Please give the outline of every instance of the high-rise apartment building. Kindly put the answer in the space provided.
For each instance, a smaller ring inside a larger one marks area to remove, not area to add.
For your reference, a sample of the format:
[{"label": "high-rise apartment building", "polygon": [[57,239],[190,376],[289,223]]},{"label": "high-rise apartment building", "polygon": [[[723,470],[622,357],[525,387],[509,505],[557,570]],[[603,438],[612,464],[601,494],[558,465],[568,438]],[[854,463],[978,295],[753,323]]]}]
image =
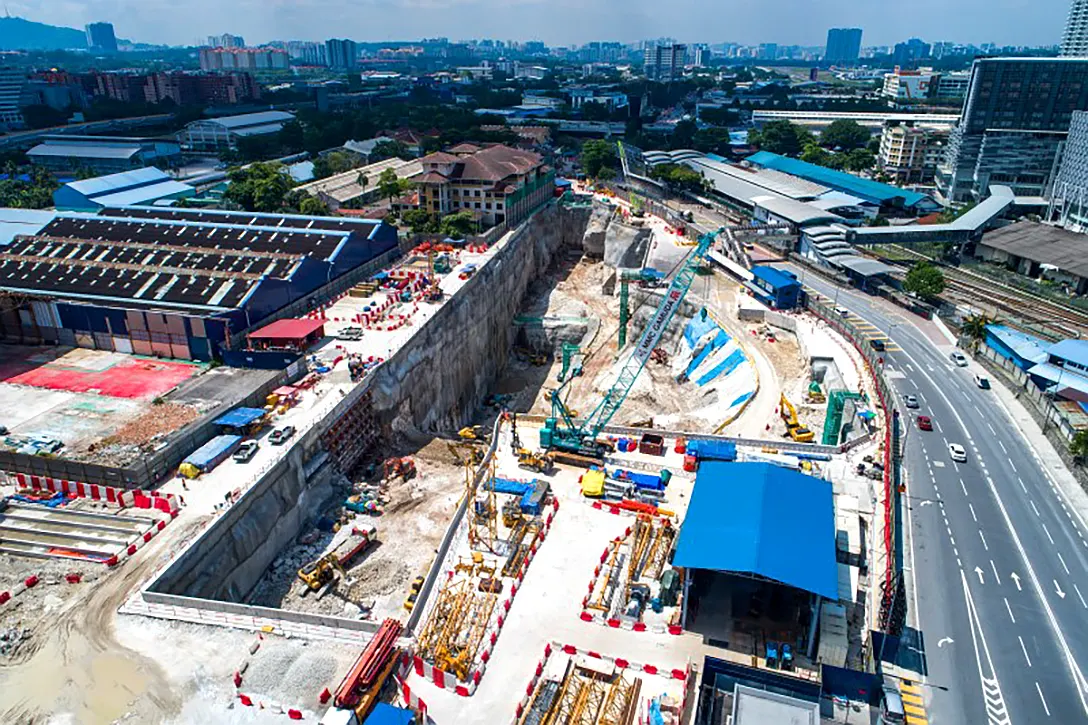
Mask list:
[{"label": "high-rise apartment building", "polygon": [[201,70],[236,70],[240,71],[279,70],[285,70],[289,68],[289,57],[287,52],[283,50],[270,48],[200,48],[199,55]]},{"label": "high-rise apartment building", "polygon": [[915,67],[921,59],[929,57],[931,50],[931,46],[920,39],[916,38],[912,38],[908,40],[895,45],[892,55],[893,64],[905,68]]},{"label": "high-rise apartment building", "polygon": [[0,73],[0,130],[9,130],[22,128],[25,124],[20,108],[27,79],[25,72],[14,68],[1,68]]},{"label": "high-rise apartment building", "polygon": [[116,53],[118,49],[113,24],[106,22],[96,22],[85,25],[87,44],[91,52],[110,53]]},{"label": "high-rise apartment building", "polygon": [[859,59],[863,32],[861,28],[833,28],[828,30],[826,50],[824,56],[824,61],[832,63],[850,64],[855,63]]},{"label": "high-rise apartment building", "polygon": [[644,50],[645,73],[648,79],[663,81],[675,80],[681,77],[686,63],[687,46],[682,44],[649,46]]},{"label": "high-rise apartment building", "polygon": [[226,33],[219,36],[209,36],[207,45],[214,48],[217,47],[232,49],[230,48],[241,48],[245,47],[245,42],[243,37]]},{"label": "high-rise apartment building", "polygon": [[761,43],[758,47],[757,59],[772,60],[777,59],[779,47],[777,43]]},{"label": "high-rise apartment building", "polygon": [[1075,112],[1088,110],[1088,58],[981,58],[975,60],[960,118],[950,137],[943,161],[938,165],[936,179],[939,193],[951,202],[976,201],[987,196],[990,184],[1008,185],[1019,196],[1046,196],[1052,181],[1059,156]]},{"label": "high-rise apartment building", "polygon": [[346,39],[328,39],[325,44],[326,55],[327,63],[330,68],[344,70],[350,70],[355,68],[358,52],[357,45],[354,41]]},{"label": "high-rise apartment building", "polygon": [[1061,57],[1088,57],[1088,0],[1072,0],[1063,37],[1061,48]]},{"label": "high-rise apartment building", "polygon": [[891,178],[895,185],[905,185],[930,182],[933,178],[937,164],[941,161],[949,132],[947,128],[895,122],[886,124],[882,130],[878,161],[881,170]]},{"label": "high-rise apartment building", "polygon": [[1071,231],[1084,232],[1088,231],[1088,111],[1078,111],[1073,114],[1068,137],[1063,149],[1060,162],[1050,195],[1047,220],[1058,224]]}]

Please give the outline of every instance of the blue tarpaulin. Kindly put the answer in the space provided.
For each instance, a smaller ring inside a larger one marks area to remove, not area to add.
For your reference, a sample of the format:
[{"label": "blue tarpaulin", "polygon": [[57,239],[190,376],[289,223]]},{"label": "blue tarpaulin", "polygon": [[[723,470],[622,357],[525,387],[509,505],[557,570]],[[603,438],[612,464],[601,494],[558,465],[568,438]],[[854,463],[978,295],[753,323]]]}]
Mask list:
[{"label": "blue tarpaulin", "polygon": [[378,702],[375,706],[371,713],[365,721],[365,725],[412,725],[415,721],[415,714],[410,710],[396,707],[387,703]]},{"label": "blue tarpaulin", "polygon": [[838,600],[838,571],[835,548],[836,532],[831,484],[826,481],[768,463],[736,463],[708,461],[701,462],[686,519],[682,525],[673,562],[675,566],[760,576],[834,600]]},{"label": "blue tarpaulin", "polygon": [[239,407],[221,416],[214,421],[215,424],[225,426],[238,428],[247,426],[263,417],[267,413],[263,409],[257,408]]}]

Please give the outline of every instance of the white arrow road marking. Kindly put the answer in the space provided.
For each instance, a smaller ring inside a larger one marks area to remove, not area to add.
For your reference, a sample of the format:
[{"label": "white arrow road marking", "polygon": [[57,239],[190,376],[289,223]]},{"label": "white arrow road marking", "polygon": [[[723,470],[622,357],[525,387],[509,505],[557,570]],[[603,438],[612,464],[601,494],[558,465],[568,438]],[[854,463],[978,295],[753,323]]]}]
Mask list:
[{"label": "white arrow road marking", "polygon": [[988,721],[989,725],[1010,725],[1010,720],[1001,690],[981,627],[965,574],[961,569],[961,580],[965,598],[976,662],[981,681]]},{"label": "white arrow road marking", "polygon": [[932,505],[933,502],[929,500],[925,500],[920,503],[920,507],[924,507],[930,505]]},{"label": "white arrow road marking", "polygon": [[1059,585],[1056,580],[1054,580],[1055,592],[1059,597],[1063,599],[1067,595],[1061,589]]},{"label": "white arrow road marking", "polygon": [[974,570],[977,574],[980,582],[980,584],[984,584],[983,571],[980,566],[976,566]]},{"label": "white arrow road marking", "polygon": [[938,648],[942,648],[945,643],[951,644],[954,643],[953,638],[947,636],[940,639],[937,643]]},{"label": "white arrow road marking", "polygon": [[1011,577],[1014,581],[1018,590],[1018,591],[1022,591],[1020,583],[1020,577],[1016,572],[1012,572]]}]

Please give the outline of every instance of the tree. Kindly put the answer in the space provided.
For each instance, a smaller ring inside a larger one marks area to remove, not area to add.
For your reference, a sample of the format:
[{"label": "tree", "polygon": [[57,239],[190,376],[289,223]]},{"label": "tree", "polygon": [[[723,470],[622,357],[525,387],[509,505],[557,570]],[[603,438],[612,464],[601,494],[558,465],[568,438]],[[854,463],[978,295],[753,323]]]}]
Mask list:
[{"label": "tree", "polygon": [[687,166],[676,164],[660,164],[650,168],[650,177],[663,181],[669,186],[678,190],[703,191],[706,184],[705,180],[699,173]]},{"label": "tree", "polygon": [[1088,457],[1088,430],[1081,429],[1076,431],[1069,445],[1069,450],[1074,459],[1077,464],[1082,464],[1085,458]]},{"label": "tree", "polygon": [[365,172],[360,171],[357,176],[356,182],[364,191],[369,184],[369,178]]},{"label": "tree", "polygon": [[796,125],[787,120],[767,122],[759,132],[753,129],[749,133],[749,143],[756,145],[762,149],[773,153],[796,156],[809,144],[814,141],[812,134],[806,129]]},{"label": "tree", "polygon": [[695,122],[689,119],[678,121],[674,128],[670,140],[672,147],[677,149],[692,148],[697,127]]},{"label": "tree", "polygon": [[936,267],[928,262],[923,261],[915,264],[908,272],[904,280],[903,289],[924,299],[932,299],[941,293],[945,287],[944,274]]},{"label": "tree", "polygon": [[600,177],[605,169],[611,169],[616,167],[618,160],[618,156],[615,143],[604,140],[588,140],[583,144],[581,152],[581,161],[584,172],[588,177],[595,178]]},{"label": "tree", "polygon": [[983,314],[968,316],[961,326],[961,332],[970,339],[976,348],[986,338],[987,332],[987,326],[993,322]]},{"label": "tree", "polygon": [[864,147],[868,144],[872,135],[868,130],[854,121],[847,119],[840,119],[831,123],[820,135],[820,144],[826,147],[839,148],[847,151]]},{"label": "tree", "polygon": [[413,156],[402,142],[394,140],[382,140],[375,145],[369,157],[371,163],[396,157],[405,160],[411,160]]},{"label": "tree", "polygon": [[299,202],[299,212],[304,215],[313,216],[326,216],[330,214],[330,210],[326,204],[317,197],[307,196]]},{"label": "tree", "polygon": [[391,201],[402,194],[406,190],[408,185],[406,181],[400,180],[393,169],[387,168],[381,173],[378,183],[378,188],[380,196]]},{"label": "tree", "polygon": [[244,169],[238,168],[231,170],[228,174],[229,185],[224,195],[225,200],[249,211],[272,212],[278,211],[283,207],[286,196],[293,186],[290,176],[284,172],[282,165],[274,163],[255,163]]},{"label": "tree", "polygon": [[320,179],[324,178],[348,171],[356,167],[357,156],[347,151],[334,151],[329,153],[322,155],[315,159],[313,172],[316,179]]},{"label": "tree", "polygon": [[439,228],[438,223],[433,215],[423,209],[408,209],[402,213],[401,217],[403,222],[415,233],[430,233],[437,232]]},{"label": "tree", "polygon": [[876,158],[867,148],[856,148],[841,156],[844,156],[843,168],[849,171],[856,171],[854,172],[866,171],[874,167],[876,163]]},{"label": "tree", "polygon": [[439,227],[439,232],[449,237],[458,238],[463,238],[477,230],[478,225],[472,213],[466,210],[463,210],[456,213],[448,215],[442,218]]},{"label": "tree", "polygon": [[587,120],[594,121],[608,121],[611,115],[606,104],[596,101],[585,101],[580,108],[581,116]]}]

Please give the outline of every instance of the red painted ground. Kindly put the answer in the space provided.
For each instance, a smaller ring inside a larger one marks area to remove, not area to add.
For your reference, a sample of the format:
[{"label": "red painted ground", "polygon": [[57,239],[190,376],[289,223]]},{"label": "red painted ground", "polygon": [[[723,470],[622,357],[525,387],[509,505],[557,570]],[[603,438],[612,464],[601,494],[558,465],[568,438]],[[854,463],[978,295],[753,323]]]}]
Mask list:
[{"label": "red painted ground", "polygon": [[58,360],[7,378],[4,382],[70,392],[93,392],[106,396],[135,399],[157,397],[199,372],[199,366],[176,362],[131,358],[101,371],[88,371],[64,366]]}]

